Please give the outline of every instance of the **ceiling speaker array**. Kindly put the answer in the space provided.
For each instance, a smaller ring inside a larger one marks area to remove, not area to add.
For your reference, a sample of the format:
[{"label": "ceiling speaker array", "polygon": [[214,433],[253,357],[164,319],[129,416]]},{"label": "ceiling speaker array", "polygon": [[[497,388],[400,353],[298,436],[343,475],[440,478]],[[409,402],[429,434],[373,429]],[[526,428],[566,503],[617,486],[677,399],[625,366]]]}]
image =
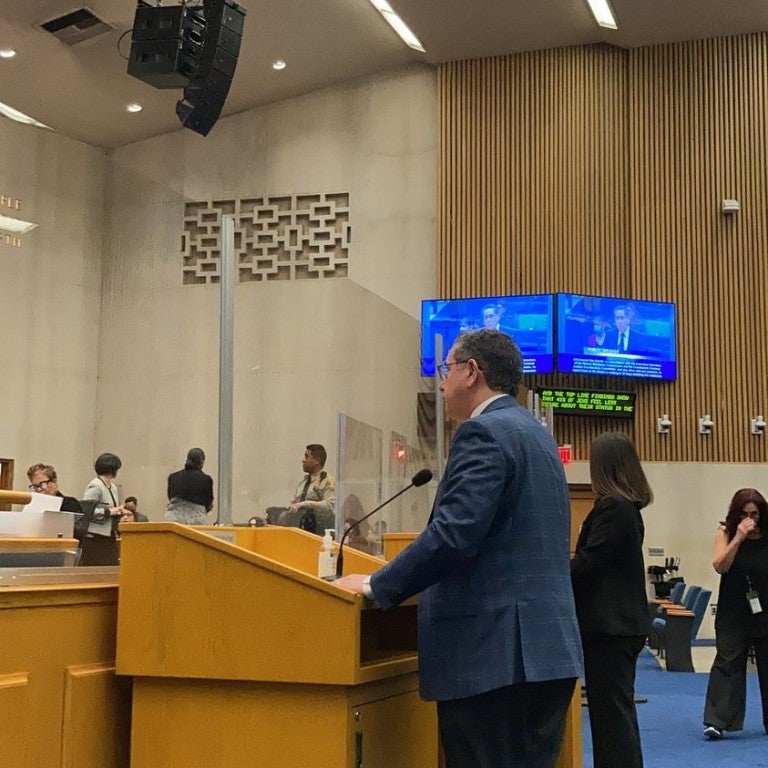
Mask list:
[{"label": "ceiling speaker array", "polygon": [[135,16],[128,68],[128,74],[159,89],[183,88],[183,98],[177,102],[176,112],[182,124],[194,132],[206,136],[219,118],[228,94],[235,71],[239,54],[246,10],[232,0],[203,0],[203,5],[152,6],[140,0]]}]

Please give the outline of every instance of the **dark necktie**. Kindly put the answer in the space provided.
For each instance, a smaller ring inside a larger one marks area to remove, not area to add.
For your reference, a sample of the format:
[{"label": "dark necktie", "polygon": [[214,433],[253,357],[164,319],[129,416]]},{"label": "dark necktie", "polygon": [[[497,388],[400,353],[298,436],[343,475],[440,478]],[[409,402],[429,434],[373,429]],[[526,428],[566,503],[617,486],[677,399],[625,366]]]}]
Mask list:
[{"label": "dark necktie", "polygon": [[620,333],[619,342],[619,351],[622,352],[626,352],[626,338],[625,333]]},{"label": "dark necktie", "polygon": [[307,495],[311,482],[311,475],[308,474],[303,488],[300,496],[298,501],[302,502],[306,500]]}]

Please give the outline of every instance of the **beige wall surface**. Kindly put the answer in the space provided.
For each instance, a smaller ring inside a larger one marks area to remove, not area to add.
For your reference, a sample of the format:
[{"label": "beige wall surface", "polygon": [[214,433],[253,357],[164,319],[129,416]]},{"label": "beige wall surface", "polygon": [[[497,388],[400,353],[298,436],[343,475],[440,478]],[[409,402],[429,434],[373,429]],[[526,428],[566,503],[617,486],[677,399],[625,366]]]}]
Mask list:
[{"label": "beige wall surface", "polygon": [[3,209],[2,214],[36,223],[38,227],[22,237],[18,248],[0,242],[0,357],[3,361],[2,388],[3,415],[0,419],[0,454],[16,460],[15,488],[26,488],[26,468],[35,461],[55,464],[63,492],[80,496],[92,472],[101,294],[105,160],[104,152],[44,130],[22,125],[3,118],[0,122],[1,165],[0,170],[0,194],[22,201],[18,210]]},{"label": "beige wall surface", "polygon": [[435,286],[437,106],[434,70],[417,67],[354,82],[221,120],[206,139],[184,130],[120,148],[110,156],[108,175],[108,246],[104,262],[104,327],[99,362],[97,449],[117,452],[125,463],[119,479],[124,494],[138,495],[143,512],[158,520],[165,506],[165,475],[181,466],[187,449],[197,444],[208,452],[208,468],[215,476],[218,414],[218,287],[182,285],[181,245],[185,202],[281,195],[348,192],[352,234],[347,278],[240,283],[236,290],[233,518],[239,522],[271,505],[285,503],[301,475],[299,461],[306,442],[323,442],[329,450],[329,471],[336,472],[336,418],[339,410],[381,428],[386,438],[393,429],[415,439],[420,299],[433,295]]}]

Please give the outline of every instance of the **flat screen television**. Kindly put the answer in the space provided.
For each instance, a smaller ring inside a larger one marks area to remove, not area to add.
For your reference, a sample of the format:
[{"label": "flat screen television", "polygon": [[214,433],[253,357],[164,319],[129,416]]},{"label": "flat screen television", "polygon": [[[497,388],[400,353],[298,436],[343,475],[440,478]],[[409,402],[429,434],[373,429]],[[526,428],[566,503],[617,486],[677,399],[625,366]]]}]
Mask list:
[{"label": "flat screen television", "polygon": [[559,293],[556,298],[557,312],[557,369],[563,373],[570,373],[668,380],[676,380],[676,316],[674,303],[612,297],[585,296],[581,294]]},{"label": "flat screen television", "polygon": [[434,376],[436,361],[435,335],[442,337],[442,357],[446,356],[457,338],[461,333],[486,327],[496,328],[510,335],[517,343],[522,353],[524,373],[551,373],[554,369],[554,297],[550,294],[482,297],[444,300],[437,299],[423,300],[421,310],[421,371],[424,376]]}]

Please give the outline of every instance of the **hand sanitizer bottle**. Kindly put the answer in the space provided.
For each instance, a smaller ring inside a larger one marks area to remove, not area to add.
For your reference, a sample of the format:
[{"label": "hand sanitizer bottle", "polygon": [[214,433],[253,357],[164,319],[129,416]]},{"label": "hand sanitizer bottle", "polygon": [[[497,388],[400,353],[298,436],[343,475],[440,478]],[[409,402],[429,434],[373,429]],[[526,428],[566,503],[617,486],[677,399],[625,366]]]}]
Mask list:
[{"label": "hand sanitizer bottle", "polygon": [[336,555],[333,549],[333,529],[325,529],[325,530],[318,556],[318,577],[329,580],[335,579],[336,573]]}]

